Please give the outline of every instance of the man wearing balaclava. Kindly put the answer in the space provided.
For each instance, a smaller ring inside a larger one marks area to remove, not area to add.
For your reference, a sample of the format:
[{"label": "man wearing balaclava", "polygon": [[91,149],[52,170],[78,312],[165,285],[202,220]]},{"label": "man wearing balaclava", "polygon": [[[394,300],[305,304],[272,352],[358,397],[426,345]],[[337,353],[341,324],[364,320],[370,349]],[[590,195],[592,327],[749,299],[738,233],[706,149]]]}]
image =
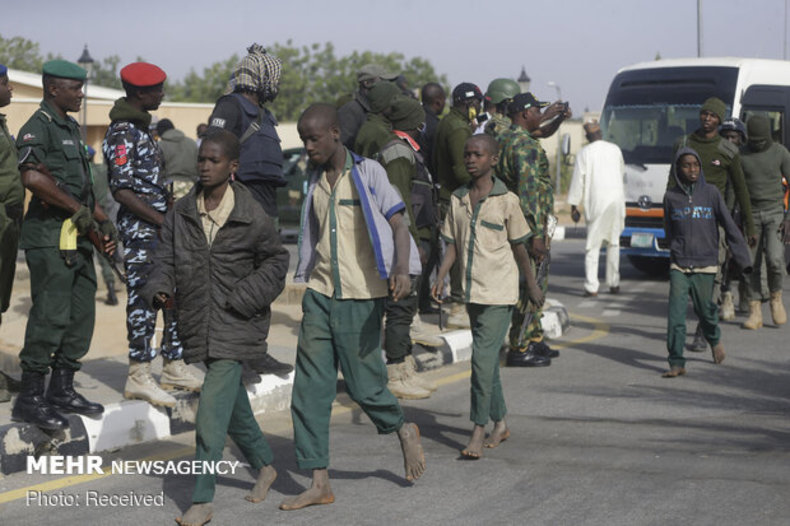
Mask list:
[{"label": "man wearing balaclava", "polygon": [[[263,105],[274,100],[278,93],[281,73],[281,60],[268,53],[260,44],[254,44],[247,49],[248,54],[242,58],[230,78],[225,95],[218,99],[209,121],[209,126],[229,130],[238,137],[241,143],[239,166],[236,178],[248,188],[267,214],[272,217],[277,225],[278,213],[276,199],[276,188],[287,185],[283,175],[283,156],[276,128],[277,122],[271,112]],[[265,345],[260,359],[246,362],[254,371],[261,374],[286,374],[293,370],[292,365],[279,362],[268,353]]]},{"label": "man wearing balaclava", "polygon": [[760,292],[764,257],[766,263],[768,288],[770,292],[770,309],[774,324],[779,325],[786,323],[787,318],[782,299],[782,289],[785,272],[783,237],[787,238],[790,228],[790,215],[785,213],[783,203],[782,174],[790,174],[790,153],[784,146],[773,141],[771,135],[771,122],[766,116],[754,115],[747,120],[747,131],[748,141],[742,156],[742,164],[751,204],[751,213],[757,234],[757,244],[751,247],[754,271],[746,280],[749,303],[749,317],[743,324],[744,328],[755,330],[763,326]]},{"label": "man wearing balaclava", "polygon": [[209,121],[209,126],[227,129],[237,136],[242,144],[239,169],[236,175],[252,192],[254,197],[271,217],[277,219],[276,188],[285,185],[282,169],[283,157],[279,137],[275,128],[277,123],[274,117],[263,105],[274,100],[278,92],[281,69],[281,60],[267,53],[261,45],[253,44],[237,66],[228,83],[227,93],[217,101]]}]

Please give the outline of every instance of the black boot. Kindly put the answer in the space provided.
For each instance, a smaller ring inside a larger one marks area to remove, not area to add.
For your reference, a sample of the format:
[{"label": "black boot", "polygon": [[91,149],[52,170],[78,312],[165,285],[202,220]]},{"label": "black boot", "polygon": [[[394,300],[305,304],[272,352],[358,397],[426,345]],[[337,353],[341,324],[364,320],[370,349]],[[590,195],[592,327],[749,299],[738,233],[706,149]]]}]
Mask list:
[{"label": "black boot", "polygon": [[45,374],[32,372],[22,372],[22,390],[17,398],[12,411],[12,420],[16,422],[24,422],[35,425],[43,429],[52,430],[66,429],[69,425],[68,420],[58,413],[47,401],[44,397],[44,384]]},{"label": "black boot", "polygon": [[523,352],[517,349],[512,348],[507,352],[506,359],[506,365],[509,367],[545,367],[551,365],[551,359],[547,357],[537,354],[536,349],[537,345],[536,342],[530,342],[526,350]]},{"label": "black boot", "polygon": [[53,370],[48,390],[47,389],[46,399],[52,406],[59,410],[76,413],[84,415],[95,415],[103,413],[104,407],[100,404],[89,401],[74,390],[73,385],[74,370],[66,369],[57,369]]},{"label": "black boot", "polygon": [[258,374],[266,374],[285,375],[290,373],[294,368],[292,365],[278,361],[267,352],[258,358],[246,360],[246,363],[252,371]]}]

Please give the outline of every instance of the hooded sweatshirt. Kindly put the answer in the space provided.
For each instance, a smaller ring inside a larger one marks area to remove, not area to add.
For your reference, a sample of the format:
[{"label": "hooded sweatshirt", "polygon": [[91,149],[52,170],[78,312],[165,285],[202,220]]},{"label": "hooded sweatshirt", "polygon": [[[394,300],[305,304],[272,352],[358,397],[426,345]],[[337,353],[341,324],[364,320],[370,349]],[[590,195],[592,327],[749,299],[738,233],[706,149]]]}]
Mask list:
[{"label": "hooded sweatshirt", "polygon": [[182,131],[175,129],[171,129],[162,133],[159,145],[164,157],[165,172],[168,179],[178,179],[192,181],[197,181],[198,175],[197,160],[198,150],[197,144],[191,139],[185,136]]},{"label": "hooded sweatshirt", "polygon": [[[671,262],[682,268],[694,269],[718,265],[719,225],[723,227],[734,260],[737,266],[745,272],[751,271],[751,260],[750,253],[743,236],[731,217],[719,190],[706,182],[701,167],[699,177],[696,183],[691,184],[681,177],[676,168],[673,172],[676,185],[666,191],[664,198],[664,211],[665,229],[669,242]],[[695,150],[685,147],[679,149],[674,160],[674,167],[682,155],[692,154],[700,161],[700,157]]]},{"label": "hooded sweatshirt", "polygon": [[752,209],[764,211],[773,210],[781,210],[783,206],[782,174],[790,175],[790,152],[782,145],[772,142],[770,121],[766,117],[754,116],[747,121],[749,141],[742,155],[742,165],[751,202]]}]

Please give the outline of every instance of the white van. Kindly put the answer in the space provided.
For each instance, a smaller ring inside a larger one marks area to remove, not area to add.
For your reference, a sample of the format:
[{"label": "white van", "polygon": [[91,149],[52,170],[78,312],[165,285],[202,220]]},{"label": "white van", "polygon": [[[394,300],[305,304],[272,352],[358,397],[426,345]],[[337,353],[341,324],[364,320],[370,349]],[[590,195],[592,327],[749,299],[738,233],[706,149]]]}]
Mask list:
[{"label": "white van", "polygon": [[612,82],[601,114],[601,125],[605,139],[618,145],[622,150],[626,166],[626,226],[620,240],[621,250],[638,269],[651,273],[664,271],[667,267],[669,254],[664,232],[662,200],[666,187],[674,142],[681,136],[695,131],[699,126],[699,114],[702,103],[709,97],[716,96],[726,103],[729,116],[738,116],[744,123],[750,115],[757,112],[770,117],[775,141],[790,147],[790,134],[787,129],[786,117],[790,112],[790,61],[737,58],[692,58],[660,60],[633,65],[620,70]]}]

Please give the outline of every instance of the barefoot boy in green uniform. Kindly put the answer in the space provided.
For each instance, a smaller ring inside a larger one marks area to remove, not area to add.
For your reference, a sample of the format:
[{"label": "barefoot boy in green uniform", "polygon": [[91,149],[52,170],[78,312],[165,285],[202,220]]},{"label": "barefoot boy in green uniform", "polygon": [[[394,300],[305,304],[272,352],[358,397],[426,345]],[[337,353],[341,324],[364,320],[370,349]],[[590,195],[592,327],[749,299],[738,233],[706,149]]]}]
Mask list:
[{"label": "barefoot boy in green uniform", "polygon": [[[521,210],[518,197],[507,190],[503,182],[494,177],[493,170],[498,161],[498,145],[492,137],[487,135],[475,135],[467,140],[464,149],[465,168],[473,179],[452,193],[450,205],[441,233],[448,246],[432,292],[434,299],[439,303],[445,277],[458,256],[462,281],[463,299],[466,304],[473,335],[470,419],[475,423],[469,444],[460,453],[467,458],[480,458],[483,446],[493,448],[509,437],[510,433],[505,422],[506,407],[499,372],[499,354],[509,327],[513,306],[518,301],[518,264],[526,277],[529,299],[539,308],[545,300],[531,270],[524,242],[529,234],[529,228]],[[494,422],[493,431],[484,443],[485,427],[490,417]]]}]

